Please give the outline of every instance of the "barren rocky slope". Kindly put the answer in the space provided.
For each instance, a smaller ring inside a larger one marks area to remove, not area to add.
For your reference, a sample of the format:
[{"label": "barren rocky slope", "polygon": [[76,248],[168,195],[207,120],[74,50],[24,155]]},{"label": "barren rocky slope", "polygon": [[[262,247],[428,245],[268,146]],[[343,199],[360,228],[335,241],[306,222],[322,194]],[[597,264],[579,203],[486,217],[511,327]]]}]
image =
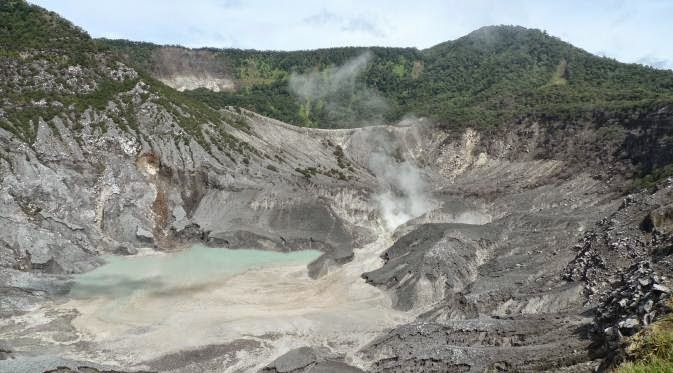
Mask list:
[{"label": "barren rocky slope", "polygon": [[[663,178],[654,189],[630,190],[631,180],[642,164],[654,170],[673,162],[673,107],[664,106],[625,113],[597,112],[576,121],[552,117],[509,121],[492,130],[453,130],[422,120],[348,130],[320,130],[295,127],[236,107],[215,110],[185,97],[95,47],[72,48],[50,44],[16,49],[6,44],[0,57],[2,102],[0,142],[0,371],[51,371],[144,370],[178,372],[213,371],[322,372],[347,371],[535,371],[588,372],[607,368],[620,358],[620,341],[665,313],[672,283],[673,183]],[[156,251],[179,251],[195,242],[220,247],[277,250],[318,249],[325,254],[309,265],[307,284],[364,268],[355,278],[383,290],[391,311],[404,313],[410,322],[356,339],[370,338],[364,346],[350,345],[339,339],[311,340],[311,346],[279,350],[279,343],[305,336],[250,335],[234,340],[210,341],[176,350],[157,351],[157,358],[130,362],[90,340],[74,323],[83,311],[67,308],[72,275],[101,266],[101,254],[134,255],[138,248],[151,247]],[[89,40],[56,16],[18,1],[4,11],[23,11],[54,28],[78,40]],[[385,243],[380,262],[370,254],[378,243]]]}]

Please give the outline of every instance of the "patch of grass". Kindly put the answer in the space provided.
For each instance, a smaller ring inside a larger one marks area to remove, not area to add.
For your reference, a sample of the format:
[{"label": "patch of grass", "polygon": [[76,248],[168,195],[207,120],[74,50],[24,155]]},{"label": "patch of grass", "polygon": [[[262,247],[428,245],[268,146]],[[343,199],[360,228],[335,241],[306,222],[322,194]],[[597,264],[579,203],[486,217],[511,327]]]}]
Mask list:
[{"label": "patch of grass", "polygon": [[345,155],[341,146],[337,145],[335,151],[332,153],[336,156],[338,165],[341,169],[347,168],[350,166],[350,162],[345,158]]},{"label": "patch of grass", "polygon": [[638,178],[634,180],[632,185],[632,189],[649,189],[654,187],[665,179],[669,177],[673,176],[673,164],[668,164],[668,165],[658,168],[653,169],[651,172]]},{"label": "patch of grass", "polygon": [[627,363],[622,365],[616,372],[619,373],[658,373],[673,372],[673,362],[658,359],[643,363]]},{"label": "patch of grass", "polygon": [[226,122],[234,127],[244,131],[248,131],[250,129],[250,125],[247,118],[241,114],[225,113],[224,112],[223,116]]},{"label": "patch of grass", "polygon": [[295,168],[295,171],[301,174],[307,179],[309,179],[314,176],[318,173],[318,170],[314,167],[309,167],[304,169],[300,168]]},{"label": "patch of grass", "polygon": [[325,173],[324,171],[323,174],[329,177],[330,177],[341,180],[346,181],[348,180],[348,177],[341,171],[333,168],[329,170],[328,169]]},{"label": "patch of grass", "polygon": [[566,75],[567,77],[567,61],[564,59],[562,59],[557,67],[557,68],[553,75],[550,83],[553,85],[563,85],[567,84]]},{"label": "patch of grass", "polygon": [[651,326],[634,336],[627,352],[628,361],[622,364],[614,370],[615,373],[654,373],[673,372],[673,314],[669,314],[651,325]]}]

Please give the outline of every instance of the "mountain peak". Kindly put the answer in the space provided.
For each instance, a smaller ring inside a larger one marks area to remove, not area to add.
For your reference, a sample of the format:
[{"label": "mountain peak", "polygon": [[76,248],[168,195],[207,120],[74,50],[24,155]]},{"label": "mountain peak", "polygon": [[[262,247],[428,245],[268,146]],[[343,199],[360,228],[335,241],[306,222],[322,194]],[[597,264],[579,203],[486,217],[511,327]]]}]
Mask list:
[{"label": "mountain peak", "polygon": [[563,41],[556,37],[550,35],[545,31],[512,25],[493,25],[491,26],[485,26],[475,30],[466,35],[454,40],[443,42],[426,50],[430,53],[442,53],[451,48],[468,48],[484,52],[500,52],[512,48],[518,48],[536,45],[547,45],[547,48],[562,50],[572,49],[581,50]]},{"label": "mountain peak", "polygon": [[466,38],[477,38],[485,40],[506,36],[519,35],[531,35],[535,34],[540,35],[546,35],[546,32],[538,29],[525,27],[517,25],[489,25],[478,28],[464,36]]},{"label": "mountain peak", "polygon": [[0,2],[0,41],[0,47],[8,51],[18,51],[31,49],[62,50],[69,50],[93,47],[93,43],[89,35],[83,30],[57,14],[35,5],[31,5],[24,0],[8,0]]}]

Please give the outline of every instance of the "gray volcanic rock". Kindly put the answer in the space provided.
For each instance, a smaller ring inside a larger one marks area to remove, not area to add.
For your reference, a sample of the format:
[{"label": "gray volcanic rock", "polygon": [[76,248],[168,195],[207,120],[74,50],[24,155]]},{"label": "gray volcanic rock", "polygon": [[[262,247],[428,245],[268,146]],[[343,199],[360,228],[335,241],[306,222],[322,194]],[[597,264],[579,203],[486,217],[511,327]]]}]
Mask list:
[{"label": "gray volcanic rock", "polygon": [[236,360],[235,356],[237,352],[253,350],[260,347],[260,342],[248,339],[242,339],[215,345],[209,345],[194,349],[185,350],[167,354],[145,363],[156,371],[200,372],[207,371],[218,371],[223,366],[234,363]]},{"label": "gray volcanic rock", "polygon": [[519,317],[503,319],[486,318],[438,323],[429,323],[419,322],[399,327],[374,341],[365,350],[365,354],[375,354],[368,357],[378,359],[371,370],[378,372],[419,371],[448,371],[471,372],[494,371],[552,371],[556,368],[571,366],[577,366],[576,371],[590,372],[597,364],[584,364],[591,359],[586,350],[590,343],[589,339],[582,336],[582,324],[588,322],[580,318],[557,315],[546,315],[533,317]]},{"label": "gray volcanic rock", "polygon": [[136,236],[140,242],[145,243],[152,244],[154,241],[154,236],[151,232],[140,226],[138,226],[136,230]]},{"label": "gray volcanic rock", "polygon": [[132,372],[115,370],[113,369],[100,369],[87,366],[80,366],[75,368],[67,367],[60,367],[43,372],[46,373],[157,373],[150,371],[134,371]]},{"label": "gray volcanic rock", "polygon": [[291,188],[281,186],[268,190],[249,190],[237,192],[225,191],[211,191],[205,195],[196,209],[192,220],[204,231],[208,232],[206,240],[209,244],[234,248],[266,248],[274,250],[290,251],[306,249],[323,250],[328,257],[338,262],[342,259],[352,258],[355,237],[346,229],[344,222],[331,208],[318,198],[304,196],[288,197],[293,195]]},{"label": "gray volcanic rock", "polygon": [[[506,215],[491,214],[494,219],[478,228],[492,233],[491,242],[481,253],[473,280],[457,291],[451,289],[451,281],[445,282],[446,296],[419,317],[416,323],[399,327],[373,342],[362,351],[368,359],[375,360],[371,370],[384,372],[437,370],[478,371],[498,369],[508,371],[557,371],[588,372],[609,367],[611,362],[618,361],[623,337],[634,333],[669,311],[669,282],[673,272],[673,242],[665,230],[649,223],[652,212],[671,202],[672,188],[668,185],[652,194],[646,191],[630,195],[621,201],[616,198],[603,205],[586,206],[579,202],[591,193],[600,193],[593,183],[576,179],[557,184],[556,189],[569,192],[557,195],[542,185],[534,188],[546,198],[546,204],[535,206],[539,200],[524,190],[498,192],[493,198],[492,206],[515,202]],[[421,224],[405,228],[406,232],[388,251],[386,264],[379,270],[364,275],[371,281],[399,293],[406,292],[403,264],[422,268],[421,273],[434,273],[423,266],[427,249],[442,242],[444,236]],[[460,264],[466,256],[460,249],[455,252],[455,261]],[[559,196],[566,201],[559,204],[552,201]],[[417,288],[412,297],[420,294]]]},{"label": "gray volcanic rock", "polygon": [[4,346],[0,344],[0,360],[6,360],[10,358],[11,358],[11,354],[12,352],[9,348]]},{"label": "gray volcanic rock", "polygon": [[341,361],[336,360],[310,347],[301,347],[289,351],[276,359],[261,371],[265,373],[354,373],[365,372],[360,369],[349,365]]},{"label": "gray volcanic rock", "polygon": [[[598,367],[605,350],[596,349],[594,299],[609,281],[611,271],[632,265],[639,256],[652,255],[653,251],[646,249],[639,226],[649,210],[640,198],[629,202],[629,208],[623,212],[630,227],[621,238],[613,236],[624,228],[614,229],[603,217],[619,211],[621,199],[607,184],[579,170],[569,175],[566,171],[580,165],[568,162],[526,160],[527,153],[511,154],[501,153],[501,158],[492,159],[492,153],[484,153],[486,157],[470,157],[456,144],[449,154],[457,154],[471,165],[464,168],[452,166],[444,173],[454,181],[439,187],[434,197],[456,206],[455,199],[462,198],[462,206],[473,205],[473,217],[484,216],[488,219],[473,219],[481,225],[444,225],[438,228],[432,224],[456,221],[456,215],[434,213],[407,223],[397,241],[384,255],[385,265],[380,269],[363,275],[371,283],[391,290],[395,295],[395,305],[423,310],[416,323],[398,327],[361,350],[368,360],[374,360],[371,370],[388,372],[438,370],[479,372],[484,370],[525,371],[566,371],[589,372]],[[646,296],[642,302],[620,312],[622,326],[632,328],[634,314],[651,306]],[[605,236],[608,243],[609,256],[594,240]],[[445,254],[441,261],[428,254],[440,247]],[[438,273],[445,278],[431,286],[418,286],[437,277]],[[463,147],[476,142],[467,132],[463,138]],[[498,140],[486,140],[485,149],[494,149]],[[516,149],[515,143],[497,149]],[[456,238],[453,245],[447,245],[447,238]],[[439,154],[434,159],[453,159]],[[640,287],[641,276],[633,280]],[[653,290],[654,280],[646,285]]]},{"label": "gray volcanic rock", "polygon": [[[443,298],[446,293],[456,293],[462,291],[465,286],[474,280],[477,273],[479,252],[486,250],[491,241],[496,235],[494,230],[478,226],[459,224],[424,224],[399,239],[383,255],[385,264],[381,269],[363,274],[363,278],[368,282],[377,286],[381,285],[393,290],[396,296],[393,301],[393,306],[407,311],[420,303],[427,303]],[[418,299],[419,296],[430,296],[430,299]]]},{"label": "gray volcanic rock", "polygon": [[364,373],[364,371],[358,368],[354,367],[342,362],[334,361],[322,361],[324,362],[319,362],[313,366],[308,370],[308,373]]},{"label": "gray volcanic rock", "polygon": [[21,373],[45,372],[46,373],[157,373],[156,371],[140,370],[120,370],[95,364],[93,364],[46,355],[44,356],[34,357],[11,360],[0,361],[0,371],[4,372]]},{"label": "gray volcanic rock", "polygon": [[652,228],[656,229],[663,233],[672,234],[673,232],[673,204],[668,204],[670,205],[663,206],[651,212],[650,217],[653,226]]},{"label": "gray volcanic rock", "polygon": [[136,255],[139,251],[136,249],[123,246],[119,246],[114,250],[113,254],[118,255],[126,256],[129,255]]},{"label": "gray volcanic rock", "polygon": [[311,347],[301,347],[290,351],[276,359],[266,368],[262,371],[285,373],[302,371],[310,365],[314,364],[317,360],[317,356]]}]

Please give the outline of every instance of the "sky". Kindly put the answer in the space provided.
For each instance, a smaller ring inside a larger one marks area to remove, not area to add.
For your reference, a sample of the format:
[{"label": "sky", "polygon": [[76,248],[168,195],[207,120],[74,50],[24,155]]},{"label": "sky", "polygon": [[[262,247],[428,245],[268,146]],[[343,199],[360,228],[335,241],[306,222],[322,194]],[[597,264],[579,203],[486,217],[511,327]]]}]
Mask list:
[{"label": "sky", "polygon": [[673,0],[571,0],[567,1],[551,0],[346,0],[339,1],[315,0],[127,0],[103,1],[81,0],[28,0],[33,3],[54,11],[82,27],[94,37],[120,38],[164,44],[177,44],[189,47],[207,47],[277,50],[298,50],[345,46],[386,46],[426,48],[444,41],[455,39],[483,26],[505,24],[541,29],[594,54],[611,57],[623,62],[643,63],[654,67],[673,69]]}]

